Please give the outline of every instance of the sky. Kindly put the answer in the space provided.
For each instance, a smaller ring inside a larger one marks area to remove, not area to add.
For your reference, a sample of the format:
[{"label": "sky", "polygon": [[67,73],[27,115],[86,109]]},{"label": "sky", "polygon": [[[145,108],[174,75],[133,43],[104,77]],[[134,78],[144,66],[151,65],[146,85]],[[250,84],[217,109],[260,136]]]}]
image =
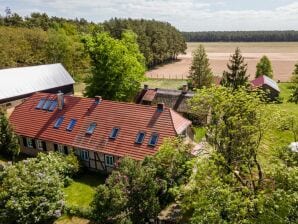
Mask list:
[{"label": "sky", "polygon": [[0,14],[4,15],[5,8],[8,7],[13,11],[23,16],[29,15],[33,12],[46,12],[48,15],[69,18],[84,18],[89,21],[98,22],[102,22],[113,17],[124,18],[142,18],[159,20],[169,22],[182,31],[209,31],[254,30],[298,30],[298,1],[288,0],[0,0]]}]

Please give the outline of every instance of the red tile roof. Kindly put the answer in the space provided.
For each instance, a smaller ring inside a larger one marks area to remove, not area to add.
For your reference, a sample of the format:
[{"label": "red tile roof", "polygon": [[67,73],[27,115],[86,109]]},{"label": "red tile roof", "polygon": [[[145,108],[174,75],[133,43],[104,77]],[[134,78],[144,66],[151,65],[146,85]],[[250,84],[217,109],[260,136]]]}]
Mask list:
[{"label": "red tile roof", "polygon": [[[64,106],[63,110],[56,109],[52,112],[36,109],[36,106],[41,98],[56,99],[56,94],[36,93],[20,105],[16,107],[10,118],[10,120],[17,134],[20,135],[85,149],[96,151],[116,156],[128,156],[135,159],[141,160],[147,155],[151,155],[155,153],[162,142],[164,138],[174,136],[181,133],[191,122],[169,108],[164,108],[164,112],[158,112],[156,107],[104,100],[100,104],[95,104],[94,98],[84,98],[69,96],[64,96]],[[156,147],[147,146],[152,133],[158,133],[159,137]],[[145,131],[146,135],[142,144],[136,144],[135,140],[139,131]],[[73,117],[78,121],[71,132],[67,131],[66,128]],[[113,127],[118,127],[120,130],[116,139],[109,139]],[[86,134],[87,127],[93,122],[97,124],[93,134]],[[61,115],[65,118],[58,129],[53,128],[56,121]]]}]

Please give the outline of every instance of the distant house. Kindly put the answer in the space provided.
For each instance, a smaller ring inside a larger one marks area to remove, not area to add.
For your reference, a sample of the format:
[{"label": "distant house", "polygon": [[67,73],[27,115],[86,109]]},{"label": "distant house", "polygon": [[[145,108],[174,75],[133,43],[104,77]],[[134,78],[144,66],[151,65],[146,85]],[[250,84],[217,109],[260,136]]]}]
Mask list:
[{"label": "distant house", "polygon": [[251,81],[251,86],[254,88],[260,88],[265,92],[269,95],[268,96],[271,100],[275,100],[279,95],[280,94],[280,90],[277,83],[275,81],[268,77],[264,75],[263,75]]},{"label": "distant house", "polygon": [[0,70],[0,106],[5,107],[14,106],[20,104],[24,98],[26,98],[30,96],[37,91],[42,92],[52,93],[56,93],[60,91],[66,94],[73,94],[74,90],[73,87],[74,81],[70,75],[61,64],[51,64],[47,65],[42,65],[26,67],[3,69]]},{"label": "distant house", "polygon": [[153,89],[149,89],[148,85],[144,85],[144,87],[139,94],[136,100],[137,105],[138,104],[149,105],[156,105],[159,103],[163,103],[167,106],[180,113],[189,113],[189,108],[187,104],[187,100],[192,98],[194,96],[194,92],[190,91],[187,89],[187,85],[184,85],[182,90],[163,89],[159,88]]},{"label": "distant house", "polygon": [[21,104],[17,106],[10,117],[10,121],[19,138],[22,152],[31,155],[35,155],[41,151],[58,151],[62,153],[67,154],[72,151],[79,156],[87,167],[91,169],[110,172],[120,159],[125,156],[138,160],[142,160],[146,156],[155,154],[165,138],[181,135],[192,139],[191,122],[163,104],[159,104],[155,106],[139,105],[135,104],[102,100],[101,97],[91,98],[85,98],[70,96],[65,96],[61,93],[56,94],[36,93]]}]

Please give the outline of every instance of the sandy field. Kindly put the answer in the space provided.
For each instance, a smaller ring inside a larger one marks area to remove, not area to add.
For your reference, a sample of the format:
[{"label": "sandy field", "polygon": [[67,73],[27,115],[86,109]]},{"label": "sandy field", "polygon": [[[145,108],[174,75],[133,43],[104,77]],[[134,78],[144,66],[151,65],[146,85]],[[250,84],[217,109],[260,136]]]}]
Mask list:
[{"label": "sandy field", "polygon": [[[267,55],[272,62],[274,74],[274,79],[284,82],[289,81],[294,68],[294,64],[298,62],[298,42],[291,43],[287,42],[283,43],[230,43],[219,42],[221,43],[201,43],[204,45],[208,55],[212,69],[214,74],[220,76],[225,69],[230,56],[234,51],[237,46],[239,46],[247,64],[248,64],[248,74],[250,74],[250,78],[253,79],[256,71],[256,64],[263,55]],[[179,55],[179,61],[173,63],[158,67],[155,69],[151,70],[146,73],[147,77],[156,78],[173,78],[171,79],[181,78],[186,79],[191,64],[192,56],[192,51],[197,47],[199,43],[188,43],[188,48],[185,55]]]}]

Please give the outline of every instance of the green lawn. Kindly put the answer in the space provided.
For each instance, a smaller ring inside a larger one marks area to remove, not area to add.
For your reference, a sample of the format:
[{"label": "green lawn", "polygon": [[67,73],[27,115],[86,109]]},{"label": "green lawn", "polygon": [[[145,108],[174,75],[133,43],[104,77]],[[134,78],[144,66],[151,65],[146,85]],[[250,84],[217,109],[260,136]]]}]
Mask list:
[{"label": "green lawn", "polygon": [[143,83],[143,85],[145,84],[149,85],[149,88],[157,88],[174,89],[179,89],[177,88],[182,87],[183,84],[186,84],[186,80],[166,79],[149,79]]},{"label": "green lawn", "polygon": [[65,197],[66,201],[66,205],[73,206],[77,206],[87,208],[92,200],[95,193],[95,190],[98,185],[103,184],[105,180],[105,176],[101,174],[92,172],[86,172],[79,177],[75,179],[74,180],[70,185],[64,189]]},{"label": "green lawn", "polygon": [[[271,159],[274,155],[274,151],[280,147],[286,146],[290,144],[294,140],[292,132],[288,130],[282,130],[278,127],[283,123],[282,119],[276,126],[270,130],[268,130],[268,132],[265,136],[260,152],[262,162],[267,165],[271,165],[267,162],[270,162],[270,157]],[[280,83],[279,85],[281,92],[280,96],[283,98],[283,103],[274,105],[268,105],[272,108],[277,107],[278,111],[279,110],[282,117],[289,116],[293,116],[296,121],[296,125],[298,125],[298,104],[291,103],[287,102],[291,91],[289,88],[292,85],[289,83]]]}]

